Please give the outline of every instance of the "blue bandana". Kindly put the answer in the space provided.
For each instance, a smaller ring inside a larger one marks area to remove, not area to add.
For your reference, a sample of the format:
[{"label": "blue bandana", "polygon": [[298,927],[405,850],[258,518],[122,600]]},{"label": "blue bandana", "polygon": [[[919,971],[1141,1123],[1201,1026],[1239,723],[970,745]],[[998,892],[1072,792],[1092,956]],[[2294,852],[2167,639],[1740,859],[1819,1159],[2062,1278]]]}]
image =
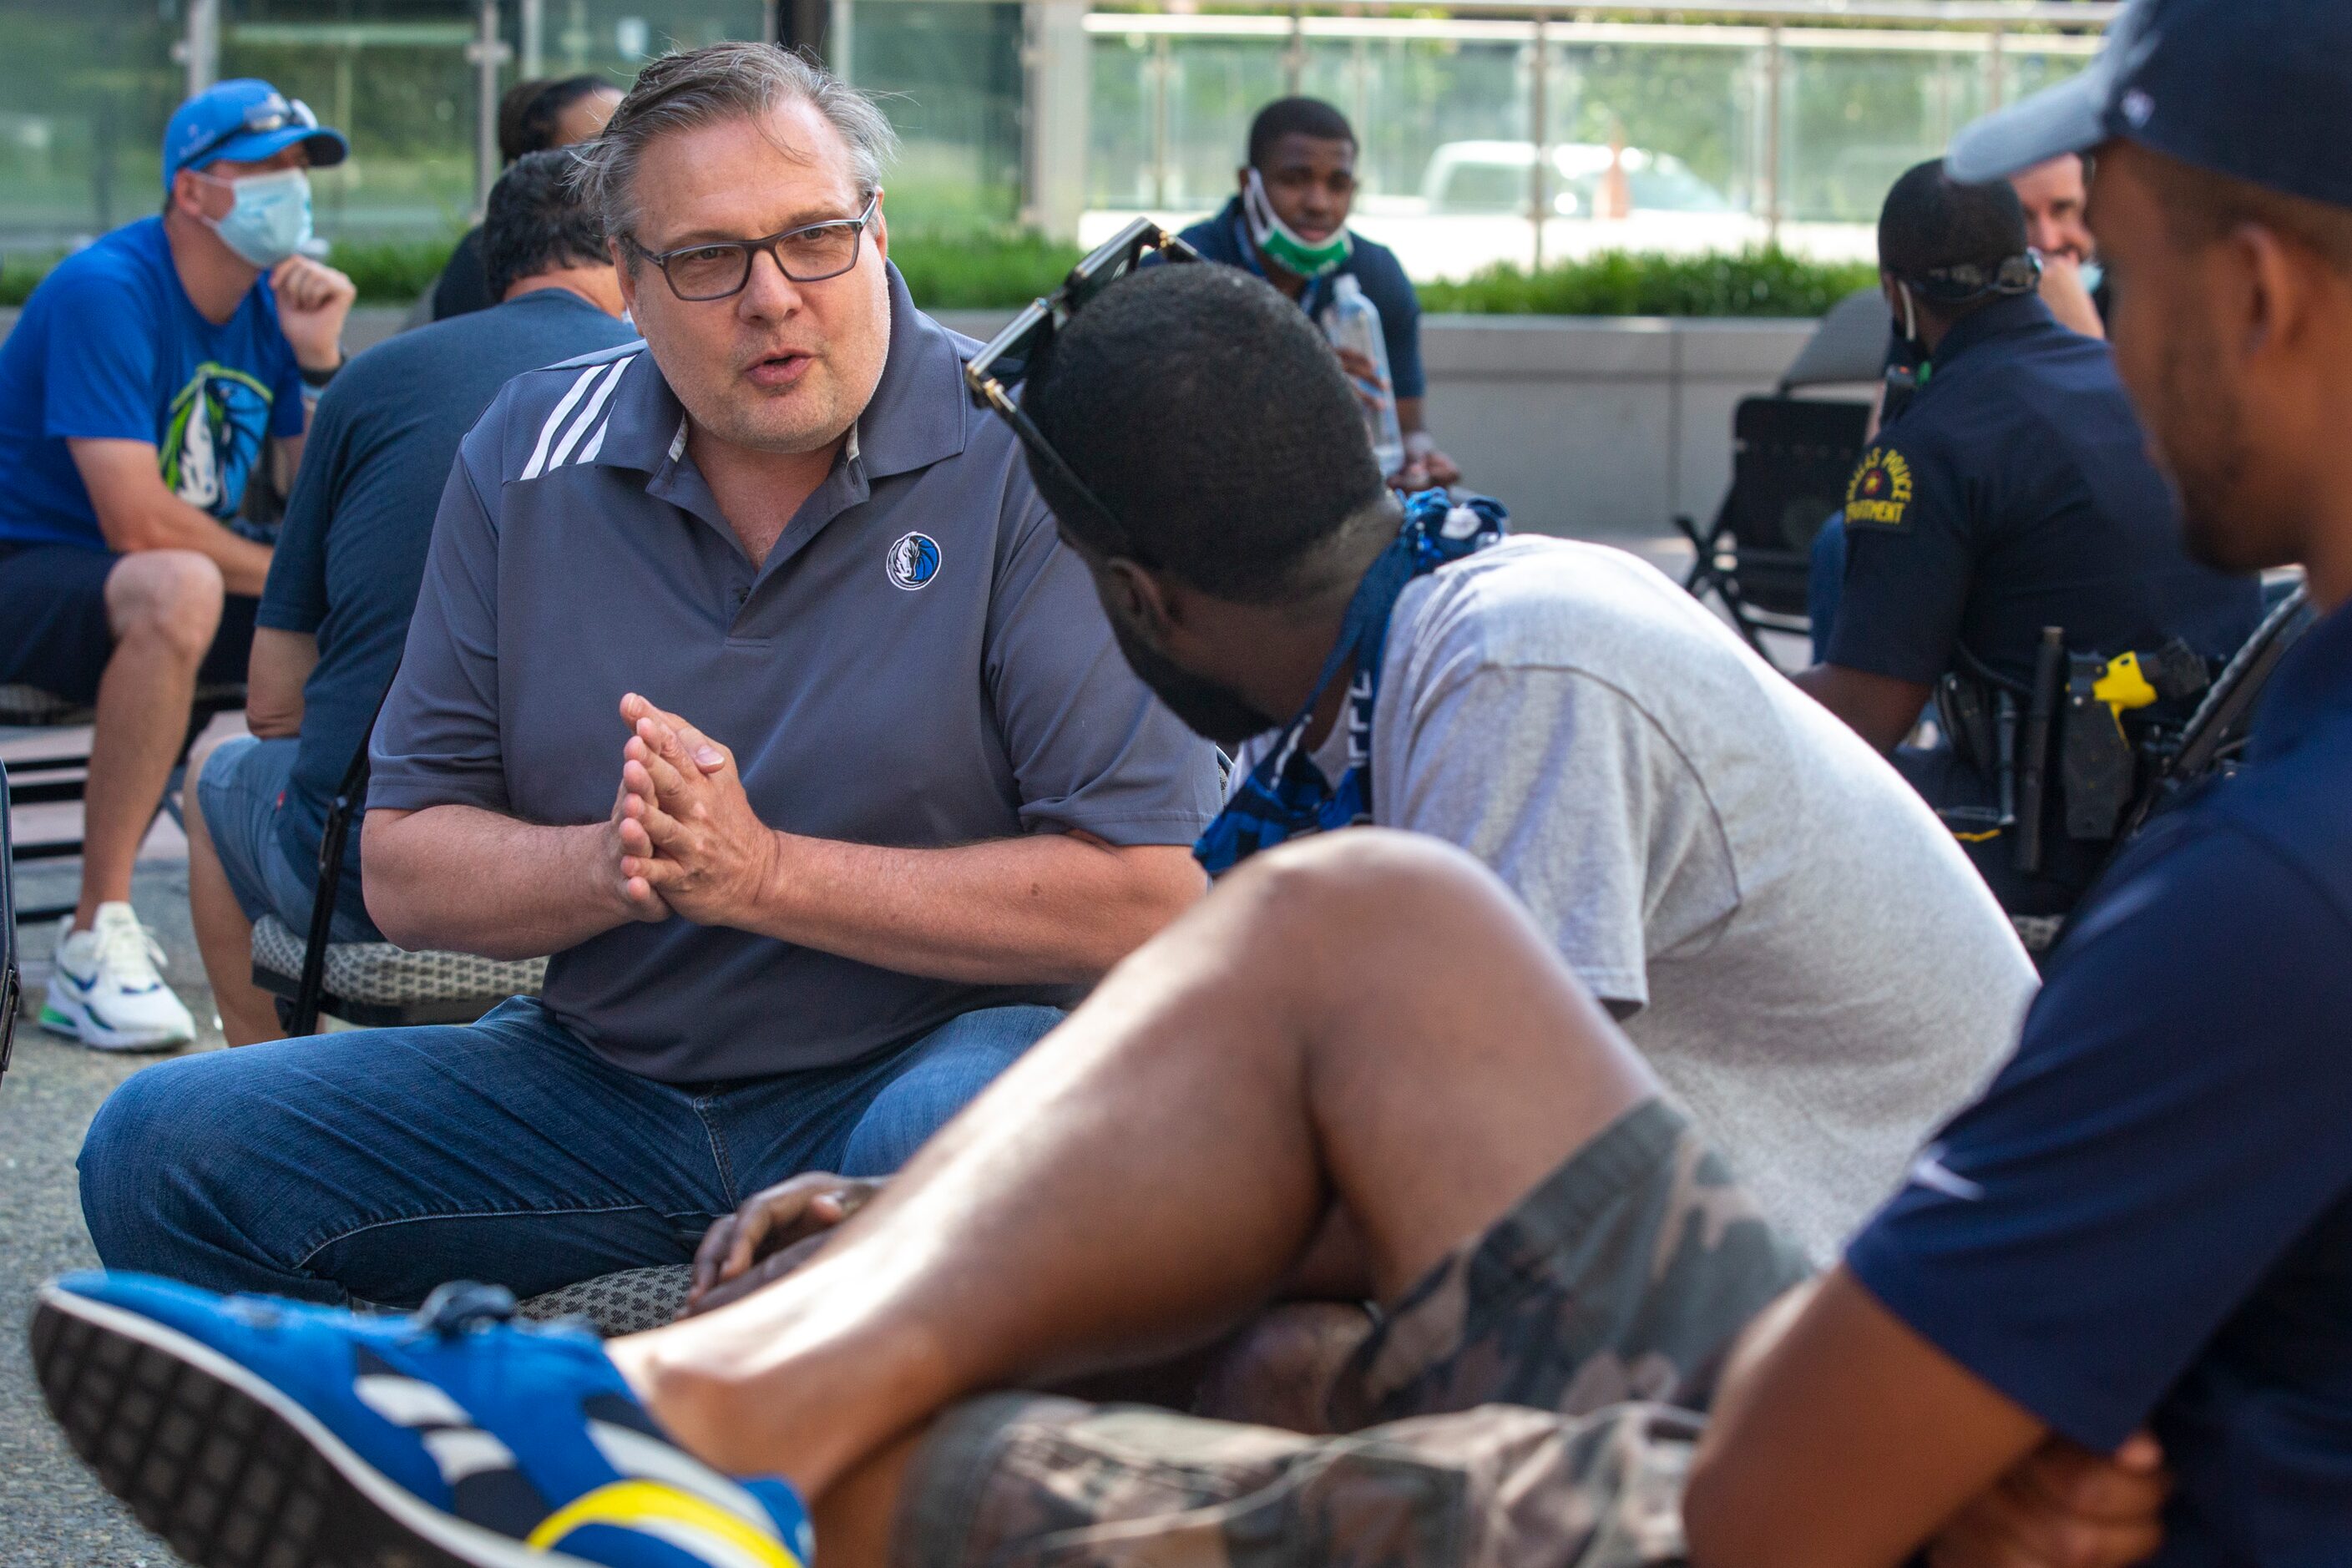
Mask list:
[{"label": "blue bandana", "polygon": [[[1498,542],[1507,531],[1507,513],[1497,501],[1476,496],[1456,504],[1440,489],[1408,499],[1398,539],[1370,565],[1351,600],[1338,640],[1303,708],[1198,840],[1193,855],[1213,878],[1223,875],[1251,855],[1291,838],[1368,822],[1372,815],[1370,763],[1372,721],[1390,619],[1396,599],[1410,581]],[[1302,746],[1315,708],[1331,680],[1352,658],[1354,673],[1348,699],[1349,767],[1334,786]]]}]

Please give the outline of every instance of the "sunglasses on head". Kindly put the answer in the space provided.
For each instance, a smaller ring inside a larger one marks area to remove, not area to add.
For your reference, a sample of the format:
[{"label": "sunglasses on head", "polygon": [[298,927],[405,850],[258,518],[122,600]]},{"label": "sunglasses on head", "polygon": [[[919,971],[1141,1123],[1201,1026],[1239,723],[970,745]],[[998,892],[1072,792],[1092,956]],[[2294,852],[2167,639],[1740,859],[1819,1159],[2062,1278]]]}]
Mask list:
[{"label": "sunglasses on head", "polygon": [[293,126],[315,131],[320,123],[314,112],[303,100],[274,99],[258,102],[248,109],[240,123],[218,133],[181,159],[178,167],[190,168],[241,137],[268,133]]},{"label": "sunglasses on head", "polygon": [[2037,291],[2043,270],[2041,259],[2031,252],[2010,257],[1991,267],[1968,263],[1926,270],[1916,277],[1904,279],[1927,299],[1943,304],[1964,304],[1990,296],[2021,296]]},{"label": "sunglasses on head", "polygon": [[[1004,417],[1029,453],[1055,473],[1055,479],[1095,513],[1112,539],[1128,541],[1128,531],[1057,453],[1012,395],[1058,330],[1110,284],[1136,270],[1146,256],[1157,252],[1164,262],[1191,263],[1203,259],[1192,247],[1148,219],[1138,219],[1079,262],[1053,293],[1032,302],[965,365],[965,377],[974,401]],[[1133,556],[1131,548],[1118,552]]]}]

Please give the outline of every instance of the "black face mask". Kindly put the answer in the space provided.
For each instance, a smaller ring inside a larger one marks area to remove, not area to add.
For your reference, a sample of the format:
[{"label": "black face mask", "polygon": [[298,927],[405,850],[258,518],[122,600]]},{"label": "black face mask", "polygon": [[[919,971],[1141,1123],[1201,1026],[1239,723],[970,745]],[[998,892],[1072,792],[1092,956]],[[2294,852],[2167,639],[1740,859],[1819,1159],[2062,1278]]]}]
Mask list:
[{"label": "black face mask", "polygon": [[1187,728],[1230,751],[1250,738],[1276,727],[1281,721],[1260,711],[1233,690],[1183,668],[1154,647],[1115,614],[1110,618],[1116,642],[1133,671]]}]

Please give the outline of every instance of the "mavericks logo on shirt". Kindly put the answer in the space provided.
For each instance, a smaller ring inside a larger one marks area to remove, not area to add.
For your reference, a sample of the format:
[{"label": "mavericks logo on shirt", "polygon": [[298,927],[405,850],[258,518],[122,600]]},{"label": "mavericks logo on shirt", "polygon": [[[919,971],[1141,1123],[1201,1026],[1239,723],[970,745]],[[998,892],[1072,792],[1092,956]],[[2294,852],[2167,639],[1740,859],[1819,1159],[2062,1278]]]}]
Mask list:
[{"label": "mavericks logo on shirt", "polygon": [[274,399],[270,388],[248,374],[208,361],[203,363],[171,402],[159,447],[161,472],[167,488],[182,500],[224,520],[236,514],[248,479],[263,446]]},{"label": "mavericks logo on shirt", "polygon": [[920,532],[909,532],[898,539],[890,548],[886,558],[887,575],[894,585],[903,590],[915,591],[926,586],[937,574],[941,558],[940,548],[934,540]]},{"label": "mavericks logo on shirt", "polygon": [[1913,478],[1907,462],[1899,452],[1878,447],[1865,454],[1848,485],[1844,515],[1848,526],[1864,525],[1895,528],[1903,527],[1913,495]]}]

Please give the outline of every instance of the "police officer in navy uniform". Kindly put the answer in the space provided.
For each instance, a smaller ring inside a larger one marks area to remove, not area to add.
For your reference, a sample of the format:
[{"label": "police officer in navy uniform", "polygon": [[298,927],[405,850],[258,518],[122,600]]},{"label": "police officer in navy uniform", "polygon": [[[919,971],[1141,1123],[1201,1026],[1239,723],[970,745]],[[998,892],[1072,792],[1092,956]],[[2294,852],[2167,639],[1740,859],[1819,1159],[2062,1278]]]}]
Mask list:
[{"label": "police officer in navy uniform", "polygon": [[[2245,640],[2261,616],[2259,582],[2194,563],[2179,543],[2178,500],[2152,460],[2105,344],[2065,329],[2042,301],[2021,203],[2009,184],[1959,184],[1935,161],[1908,170],[1888,195],[1878,228],[1882,277],[1899,335],[1927,354],[1918,393],[1864,452],[1852,476],[1842,520],[1847,541],[1842,576],[1821,587],[1833,615],[1821,661],[1798,681],[1902,768],[1954,826],[2006,908],[2023,915],[2063,914],[2088,884],[2108,846],[2069,837],[2056,784],[2047,791],[2040,866],[2019,869],[2012,828],[1998,828],[2005,793],[1993,757],[1951,747],[1897,750],[1948,674],[1990,710],[2004,689],[2024,709],[2045,627],[2060,627],[2071,654],[2157,653],[2178,640],[2216,665]],[[2054,738],[2047,773],[2060,775]]]},{"label": "police officer in navy uniform", "polygon": [[[1219,213],[1183,230],[1181,237],[1209,260],[1243,268],[1265,279],[1317,320],[1332,300],[1335,279],[1349,275],[1380,312],[1391,387],[1405,449],[1405,466],[1390,482],[1408,491],[1455,483],[1462,477],[1454,462],[1437,447],[1425,425],[1417,294],[1393,252],[1347,227],[1356,185],[1357,139],[1348,120],[1332,105],[1312,98],[1290,97],[1267,104],[1253,120],[1237,193]],[[1369,382],[1376,368],[1355,353],[1340,351],[1349,374]]]}]

